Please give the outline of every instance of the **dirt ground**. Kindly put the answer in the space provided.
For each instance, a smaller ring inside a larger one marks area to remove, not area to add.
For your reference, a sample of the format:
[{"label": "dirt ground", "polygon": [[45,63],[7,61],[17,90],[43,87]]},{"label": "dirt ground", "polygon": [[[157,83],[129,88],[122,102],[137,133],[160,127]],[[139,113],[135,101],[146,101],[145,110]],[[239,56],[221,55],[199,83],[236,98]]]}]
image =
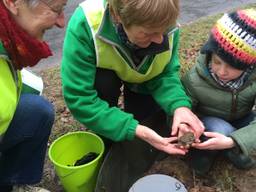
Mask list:
[{"label": "dirt ground", "polygon": [[[239,170],[235,168],[223,159],[218,159],[217,162],[207,177],[203,178],[196,177],[188,166],[186,162],[180,158],[172,156],[170,156],[165,159],[161,161],[155,163],[151,168],[146,174],[163,174],[168,175],[174,177],[182,182],[188,190],[190,192],[254,192],[256,188],[256,169],[252,169],[247,171]],[[55,173],[52,163],[46,158],[46,162],[44,172],[44,177],[42,181],[39,186],[42,186],[48,189],[52,192],[62,192],[64,191],[58,178]]]},{"label": "dirt ground", "polygon": [[[146,174],[164,174],[172,176],[180,180],[185,185],[189,192],[254,192],[256,188],[256,169],[252,169],[247,171],[235,169],[229,162],[222,158],[218,158],[212,170],[207,177],[202,178],[196,177],[189,167],[184,157],[169,156],[164,159],[155,163]],[[52,70],[40,73],[44,79],[45,85],[45,96],[55,105],[56,113],[56,117],[54,127],[49,142],[49,146],[58,137],[70,131],[85,130],[83,126],[74,119],[65,105],[62,96],[59,76],[56,74],[59,69],[52,69]],[[60,192],[64,191],[58,178],[55,173],[53,165],[47,156],[45,163],[43,181],[38,185],[48,189],[52,192]],[[47,77],[48,81],[45,78]]]}]

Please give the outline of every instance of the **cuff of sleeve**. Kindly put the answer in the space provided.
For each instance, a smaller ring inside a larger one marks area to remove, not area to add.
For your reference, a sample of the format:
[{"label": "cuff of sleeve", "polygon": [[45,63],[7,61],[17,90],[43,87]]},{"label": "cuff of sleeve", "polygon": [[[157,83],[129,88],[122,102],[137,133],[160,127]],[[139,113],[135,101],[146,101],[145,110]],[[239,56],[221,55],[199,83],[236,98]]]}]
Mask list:
[{"label": "cuff of sleeve", "polygon": [[241,137],[237,136],[236,132],[232,132],[234,133],[231,133],[230,137],[232,138],[239,147],[244,155],[248,156],[249,154],[249,153],[246,147],[243,142],[240,138]]},{"label": "cuff of sleeve", "polygon": [[133,140],[135,136],[135,132],[136,128],[139,123],[138,121],[134,119],[131,123],[130,127],[128,129],[127,136],[127,140]]}]

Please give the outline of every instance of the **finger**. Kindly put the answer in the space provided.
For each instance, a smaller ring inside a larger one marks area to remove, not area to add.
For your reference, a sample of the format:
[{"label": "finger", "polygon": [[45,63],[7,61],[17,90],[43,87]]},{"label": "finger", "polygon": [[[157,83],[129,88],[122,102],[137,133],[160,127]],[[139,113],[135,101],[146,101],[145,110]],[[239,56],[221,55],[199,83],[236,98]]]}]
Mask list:
[{"label": "finger", "polygon": [[191,128],[190,130],[188,125],[184,123],[180,123],[178,127],[178,137],[182,137],[181,136],[185,134],[183,133],[190,132],[191,132]]},{"label": "finger", "polygon": [[187,123],[180,123],[178,127],[179,127],[179,131],[180,129],[181,131],[186,132],[190,131],[189,126]]},{"label": "finger", "polygon": [[220,134],[221,133],[211,132],[204,132],[204,135],[211,138],[215,138],[219,136]]},{"label": "finger", "polygon": [[195,115],[197,125],[196,123],[197,126],[198,124],[200,129],[203,133],[205,129],[205,127],[202,121]]},{"label": "finger", "polygon": [[203,132],[204,132],[205,128],[202,122],[195,116],[194,122],[191,124],[191,127],[195,133],[196,138],[199,138]]},{"label": "finger", "polygon": [[172,128],[171,135],[176,135],[178,130],[178,125],[181,123],[175,118],[173,118]]},{"label": "finger", "polygon": [[211,139],[208,140],[202,143],[195,143],[191,145],[194,147],[200,149],[208,149],[213,145],[213,141],[212,143]]},{"label": "finger", "polygon": [[158,144],[166,146],[170,143],[166,138],[163,138],[158,141],[157,142]]},{"label": "finger", "polygon": [[167,141],[165,142],[171,143],[176,142],[178,138],[176,137],[170,137],[166,138],[163,138]]}]

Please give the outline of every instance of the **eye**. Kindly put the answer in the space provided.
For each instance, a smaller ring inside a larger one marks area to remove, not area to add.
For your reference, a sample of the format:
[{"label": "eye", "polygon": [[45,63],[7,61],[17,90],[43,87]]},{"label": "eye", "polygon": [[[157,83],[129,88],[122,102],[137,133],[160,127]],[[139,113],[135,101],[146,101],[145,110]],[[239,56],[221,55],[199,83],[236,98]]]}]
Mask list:
[{"label": "eye", "polygon": [[221,63],[221,62],[217,60],[213,62],[217,65],[220,65]]},{"label": "eye", "polygon": [[59,15],[64,11],[65,7],[65,5],[63,6],[54,8],[53,6],[52,10]]},{"label": "eye", "polygon": [[66,5],[67,4],[64,4],[56,6],[52,5],[48,3],[44,0],[39,1],[42,3],[50,9],[50,10],[58,15],[61,15],[62,11],[63,12]]},{"label": "eye", "polygon": [[212,57],[212,62],[217,65],[220,65],[221,63],[221,62],[218,58],[214,57]]}]

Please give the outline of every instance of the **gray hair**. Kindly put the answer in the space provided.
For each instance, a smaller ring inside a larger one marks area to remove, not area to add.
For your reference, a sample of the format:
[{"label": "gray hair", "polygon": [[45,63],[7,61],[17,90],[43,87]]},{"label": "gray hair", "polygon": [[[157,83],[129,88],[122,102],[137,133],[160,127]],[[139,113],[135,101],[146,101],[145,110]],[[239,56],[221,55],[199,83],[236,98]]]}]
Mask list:
[{"label": "gray hair", "polygon": [[[37,6],[40,2],[41,0],[24,0],[28,5],[29,7],[33,8]],[[43,0],[45,3],[50,3],[55,0]]]},{"label": "gray hair", "polygon": [[25,0],[25,2],[30,6],[28,7],[34,8],[35,7],[39,4],[40,0]]}]

